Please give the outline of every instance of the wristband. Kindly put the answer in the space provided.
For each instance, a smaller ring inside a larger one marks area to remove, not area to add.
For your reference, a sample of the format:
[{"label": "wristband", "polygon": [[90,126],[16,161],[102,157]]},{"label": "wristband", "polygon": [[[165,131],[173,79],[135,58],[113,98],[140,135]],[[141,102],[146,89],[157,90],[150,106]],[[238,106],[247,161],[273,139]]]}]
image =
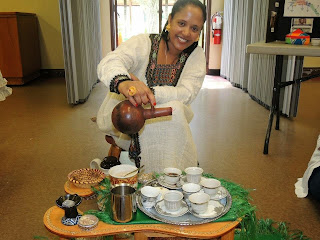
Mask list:
[{"label": "wristband", "polygon": [[118,75],[116,76],[111,80],[110,85],[110,92],[114,92],[115,93],[120,94],[119,89],[118,91],[118,87],[121,82],[128,81],[133,81],[126,75]]}]

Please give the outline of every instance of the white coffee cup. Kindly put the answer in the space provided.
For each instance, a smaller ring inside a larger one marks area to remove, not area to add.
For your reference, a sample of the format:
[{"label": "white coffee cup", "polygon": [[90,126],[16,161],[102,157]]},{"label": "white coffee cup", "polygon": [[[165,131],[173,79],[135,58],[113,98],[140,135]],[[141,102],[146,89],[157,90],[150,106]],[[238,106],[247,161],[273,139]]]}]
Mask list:
[{"label": "white coffee cup", "polygon": [[142,204],[145,208],[150,208],[154,207],[158,198],[160,193],[160,189],[155,187],[149,186],[145,186],[141,188],[141,192]]},{"label": "white coffee cup", "polygon": [[196,184],[200,182],[203,171],[203,169],[198,167],[189,167],[184,170],[186,173],[187,182],[192,183],[196,183]]},{"label": "white coffee cup", "polygon": [[90,168],[93,169],[97,169],[101,170],[106,176],[110,175],[108,173],[109,169],[102,168],[101,165],[102,160],[101,160],[97,158],[95,159],[93,159],[90,163]]},{"label": "white coffee cup", "polygon": [[169,167],[170,168],[165,168],[164,171],[164,179],[166,183],[174,185],[175,184],[179,181],[181,176],[182,172],[181,170],[177,168]]},{"label": "white coffee cup", "polygon": [[320,45],[320,38],[311,38],[311,45],[316,46]]},{"label": "white coffee cup", "polygon": [[191,183],[187,183],[183,185],[182,188],[185,200],[188,200],[189,196],[194,193],[199,192],[201,190],[201,186],[199,184]]},{"label": "white coffee cup", "polygon": [[200,192],[192,194],[189,196],[189,200],[191,204],[191,207],[195,213],[201,214],[206,212],[208,208],[208,204],[210,200],[210,196],[208,194]]},{"label": "white coffee cup", "polygon": [[174,212],[180,210],[182,202],[183,196],[183,194],[179,191],[173,190],[171,190],[164,194],[164,203],[166,210],[170,212]]},{"label": "white coffee cup", "polygon": [[211,178],[203,178],[200,183],[203,187],[204,192],[210,195],[210,196],[214,196],[218,192],[220,185],[221,187],[221,182],[219,180]]}]

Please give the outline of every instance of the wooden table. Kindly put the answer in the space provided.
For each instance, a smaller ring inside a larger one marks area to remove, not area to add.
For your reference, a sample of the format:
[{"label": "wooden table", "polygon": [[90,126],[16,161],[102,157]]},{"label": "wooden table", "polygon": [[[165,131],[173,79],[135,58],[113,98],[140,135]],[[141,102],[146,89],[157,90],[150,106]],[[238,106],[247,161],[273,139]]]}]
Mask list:
[{"label": "wooden table", "polygon": [[169,237],[175,236],[179,237],[198,238],[207,239],[220,237],[221,240],[234,240],[234,235],[235,227],[239,224],[240,220],[224,222],[207,223],[205,224],[190,226],[182,226],[166,224],[143,224],[121,225],[114,225],[105,223],[101,221],[95,229],[88,231],[81,230],[77,225],[73,226],[66,226],[61,223],[61,219],[64,215],[64,210],[56,206],[54,206],[46,211],[43,220],[46,227],[49,231],[65,239],[80,237],[94,237],[111,235],[115,235],[121,233],[135,233],[135,240],[143,239],[147,239],[148,233],[155,233],[166,234],[165,236]]},{"label": "wooden table", "polygon": [[3,77],[7,79],[9,85],[23,85],[29,81],[37,78],[40,76],[41,60],[39,30],[38,28],[39,24],[37,16],[33,13],[11,12],[0,12],[0,65]]},{"label": "wooden table", "polygon": [[264,148],[263,153],[268,155],[268,150],[271,131],[273,121],[273,117],[275,113],[277,114],[275,130],[279,130],[280,112],[279,101],[280,103],[280,92],[281,88],[294,84],[298,84],[302,82],[316,77],[320,77],[320,74],[318,74],[302,78],[287,82],[281,82],[283,56],[297,56],[303,59],[304,56],[320,57],[320,46],[304,45],[295,45],[287,44],[282,41],[278,41],[274,42],[270,42],[268,43],[260,42],[247,45],[247,53],[256,54],[261,54],[276,55],[276,61],[274,83],[273,89],[272,102],[270,108],[270,112],[268,125],[264,144]]}]

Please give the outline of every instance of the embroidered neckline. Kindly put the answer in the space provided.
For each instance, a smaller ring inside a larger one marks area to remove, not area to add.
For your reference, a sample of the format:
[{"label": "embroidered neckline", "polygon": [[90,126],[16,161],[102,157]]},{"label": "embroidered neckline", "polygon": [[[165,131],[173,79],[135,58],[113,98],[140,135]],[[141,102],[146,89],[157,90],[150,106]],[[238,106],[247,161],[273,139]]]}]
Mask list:
[{"label": "embroidered neckline", "polygon": [[[160,34],[153,34],[149,35],[151,42],[151,49],[149,57],[149,62],[147,67],[145,76],[147,80],[147,84],[154,93],[153,86],[160,86],[164,85],[171,86],[176,86],[186,62],[191,53],[182,52],[179,56],[178,61],[173,64],[157,64],[157,60],[160,43],[161,38]],[[129,158],[134,159],[136,167],[140,167],[141,156],[140,158],[141,148],[139,138],[139,133],[130,135],[131,141],[129,152]],[[158,77],[158,80],[155,78]]]},{"label": "embroidered neckline", "polygon": [[[182,71],[188,58],[191,54],[183,52],[179,55],[178,60],[176,63],[172,64],[159,64],[157,63],[159,47],[160,46],[161,36],[160,34],[150,34],[149,37],[151,41],[151,49],[149,57],[149,62],[146,71],[146,77],[149,88],[150,87],[166,85],[171,86],[176,86],[180,77]],[[170,78],[167,82],[161,81],[162,82],[157,81],[156,76],[155,77],[157,70],[161,70],[163,69],[172,69]]]}]

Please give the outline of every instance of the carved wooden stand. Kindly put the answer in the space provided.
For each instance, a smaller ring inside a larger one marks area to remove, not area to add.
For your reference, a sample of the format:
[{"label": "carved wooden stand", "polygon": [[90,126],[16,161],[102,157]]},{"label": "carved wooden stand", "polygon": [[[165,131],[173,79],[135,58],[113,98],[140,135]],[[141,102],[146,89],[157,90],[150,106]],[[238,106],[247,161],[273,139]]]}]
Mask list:
[{"label": "carved wooden stand", "polygon": [[121,225],[114,225],[105,223],[100,221],[97,227],[90,231],[81,230],[77,225],[73,226],[66,226],[61,223],[61,219],[64,215],[64,211],[56,206],[54,206],[48,209],[43,218],[44,224],[49,231],[57,235],[62,239],[67,239],[81,237],[95,237],[120,234],[121,233],[134,233],[135,240],[146,240],[150,237],[178,237],[197,238],[206,239],[219,238],[222,240],[234,240],[234,235],[235,227],[239,224],[240,220],[224,222],[219,222],[190,226],[183,226],[167,224],[143,224]]}]

